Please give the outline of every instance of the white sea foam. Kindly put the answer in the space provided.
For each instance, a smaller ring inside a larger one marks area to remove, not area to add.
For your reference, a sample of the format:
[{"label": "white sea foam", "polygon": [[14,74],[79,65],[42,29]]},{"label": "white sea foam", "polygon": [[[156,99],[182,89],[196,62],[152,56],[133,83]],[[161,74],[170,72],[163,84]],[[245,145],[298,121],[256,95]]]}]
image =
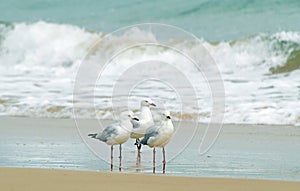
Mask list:
[{"label": "white sea foam", "polygon": [[[78,67],[94,42],[102,38],[102,33],[96,32],[90,32],[75,26],[42,22],[28,24],[24,23],[18,23],[11,25],[0,25],[0,84],[1,88],[0,95],[0,115],[16,115],[42,117],[72,117],[72,97],[74,80]],[[289,124],[296,125],[300,123],[300,104],[299,99],[300,85],[300,69],[282,73],[271,73],[270,68],[284,66],[292,52],[300,49],[300,32],[281,32],[274,34],[262,34],[232,42],[211,43],[203,40],[203,44],[209,51],[219,67],[224,81],[226,98],[225,115],[224,123],[251,123],[274,124]],[[111,118],[113,113],[111,109],[111,96],[113,89],[112,85],[127,68],[135,63],[151,60],[158,60],[179,67],[190,62],[172,50],[154,47],[130,49],[115,59],[104,72],[104,78],[98,81],[95,91],[95,102],[98,118]],[[182,116],[180,112],[180,98],[170,86],[153,81],[144,82],[131,91],[133,99],[148,96],[166,103],[177,119],[193,119],[198,117],[201,122],[209,122],[212,103],[208,86],[204,78],[194,70],[189,68],[182,72],[190,77],[198,93],[198,104],[202,107],[198,108],[190,107]],[[121,37],[115,37],[113,42],[116,47],[119,43],[142,42],[146,40],[156,41],[156,37],[152,34],[135,28]],[[80,111],[84,118],[95,117],[93,108],[85,108]],[[139,108],[138,104],[134,104],[130,98],[133,108]],[[147,91],[154,88],[158,91]],[[186,47],[187,51],[192,47]],[[158,67],[156,72],[160,72]]]}]

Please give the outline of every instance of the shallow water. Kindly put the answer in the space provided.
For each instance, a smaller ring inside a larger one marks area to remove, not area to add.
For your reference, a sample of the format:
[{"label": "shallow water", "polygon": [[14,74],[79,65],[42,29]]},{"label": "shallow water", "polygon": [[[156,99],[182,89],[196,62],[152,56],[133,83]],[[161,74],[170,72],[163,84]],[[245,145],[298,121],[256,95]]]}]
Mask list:
[{"label": "shallow water", "polygon": [[[172,142],[166,147],[167,155],[167,159],[173,159],[167,162],[167,175],[202,177],[225,177],[288,180],[300,181],[300,167],[299,165],[300,155],[298,151],[300,144],[300,129],[292,126],[273,126],[225,125],[216,143],[208,152],[203,155],[199,155],[198,149],[201,138],[203,135],[204,123],[194,138],[183,152],[177,155],[179,149],[174,147],[174,143],[183,142],[177,138],[185,135],[175,134]],[[96,156],[85,144],[79,135],[73,120],[63,119],[44,119],[12,118],[2,117],[0,129],[0,166],[7,167],[22,167],[45,168],[97,171],[109,171],[109,163],[105,162],[109,160],[109,147],[101,142],[95,141],[91,143],[99,147],[101,156],[105,161]],[[126,143],[123,147],[123,172],[135,173],[151,173],[152,150],[146,147],[142,147],[142,162],[140,171],[136,172],[136,153],[133,144],[133,140]],[[115,146],[115,159],[114,163],[118,165],[118,150]],[[161,162],[161,156],[160,149],[157,149],[157,162]],[[186,129],[190,123],[183,123],[180,127]],[[94,123],[89,120],[83,122],[88,126]],[[157,166],[157,173],[161,173],[161,166]],[[110,121],[104,121],[105,125]],[[117,173],[117,166],[115,166],[115,170]]]}]

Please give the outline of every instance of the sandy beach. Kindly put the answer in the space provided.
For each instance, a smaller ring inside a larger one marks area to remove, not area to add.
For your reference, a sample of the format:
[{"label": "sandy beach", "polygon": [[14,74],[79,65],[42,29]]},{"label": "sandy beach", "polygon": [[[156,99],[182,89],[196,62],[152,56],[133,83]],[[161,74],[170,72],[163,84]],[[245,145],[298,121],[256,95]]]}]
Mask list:
[{"label": "sandy beach", "polygon": [[142,190],[146,191],[159,190],[171,190],[175,191],[190,190],[199,190],[218,191],[223,190],[238,191],[242,190],[247,191],[262,191],[260,190],[269,191],[298,191],[300,186],[300,182],[271,181],[267,180],[241,179],[208,178],[175,177],[156,175],[124,174],[112,173],[104,173],[92,172],[59,170],[14,168],[0,168],[0,180],[1,190],[5,191],[8,190],[37,191],[42,190],[46,191],[59,190],[70,190],[74,191],[79,190],[108,190],[112,191],[127,190]]}]

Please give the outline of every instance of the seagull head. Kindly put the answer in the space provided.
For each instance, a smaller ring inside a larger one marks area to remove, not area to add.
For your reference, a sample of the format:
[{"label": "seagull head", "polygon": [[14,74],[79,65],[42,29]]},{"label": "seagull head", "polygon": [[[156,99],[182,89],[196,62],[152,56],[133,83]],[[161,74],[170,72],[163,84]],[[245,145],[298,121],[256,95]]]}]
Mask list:
[{"label": "seagull head", "polygon": [[155,108],[156,104],[149,98],[145,98],[145,99],[141,101],[141,106],[148,106],[146,107],[154,106]]},{"label": "seagull head", "polygon": [[164,110],[163,116],[163,120],[170,120],[171,119],[170,112],[166,110],[165,112]]},{"label": "seagull head", "polygon": [[128,117],[132,120],[139,121],[139,119],[135,116],[134,115],[132,111],[129,111],[128,113]]}]

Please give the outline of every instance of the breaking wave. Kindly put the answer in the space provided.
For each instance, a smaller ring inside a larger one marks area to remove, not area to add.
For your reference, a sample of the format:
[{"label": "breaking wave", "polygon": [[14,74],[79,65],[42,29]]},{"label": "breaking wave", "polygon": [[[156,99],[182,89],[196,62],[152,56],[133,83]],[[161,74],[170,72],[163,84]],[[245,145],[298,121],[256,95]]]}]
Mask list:
[{"label": "breaking wave", "polygon": [[[51,23],[41,21],[34,23],[10,23],[0,22],[0,84],[1,88],[0,95],[0,115],[13,116],[46,117],[68,118],[73,116],[72,99],[74,80],[78,67],[94,43],[102,38],[104,34],[96,31],[90,31],[76,26]],[[219,42],[209,42],[204,39],[201,40],[216,62],[221,72],[226,92],[225,123],[276,124],[288,124],[295,125],[300,124],[300,32],[294,31],[283,31],[275,34],[257,34],[243,39]],[[168,105],[177,119],[183,119],[187,120],[199,118],[201,122],[208,122],[210,117],[211,100],[207,97],[210,93],[204,93],[199,98],[199,102],[202,107],[198,111],[192,110],[183,114],[179,113],[176,100]],[[141,58],[145,59],[150,58],[167,61],[175,64],[180,58],[170,50],[159,49],[148,51],[138,49],[134,50],[120,58],[125,64],[133,60],[137,61]],[[109,108],[111,99],[110,94],[111,82],[109,78],[100,88],[96,107],[98,108],[97,117],[107,119],[112,117],[112,112]],[[128,34],[118,38],[115,43],[134,41],[142,41],[146,39],[157,40],[153,34],[136,29],[127,32]],[[160,87],[155,83],[150,85],[162,90],[159,94],[150,94],[142,87],[136,89],[136,98],[151,96],[161,100],[174,95],[165,87]],[[95,117],[92,107],[81,110],[83,118]],[[138,103],[133,107],[138,108]]]}]

